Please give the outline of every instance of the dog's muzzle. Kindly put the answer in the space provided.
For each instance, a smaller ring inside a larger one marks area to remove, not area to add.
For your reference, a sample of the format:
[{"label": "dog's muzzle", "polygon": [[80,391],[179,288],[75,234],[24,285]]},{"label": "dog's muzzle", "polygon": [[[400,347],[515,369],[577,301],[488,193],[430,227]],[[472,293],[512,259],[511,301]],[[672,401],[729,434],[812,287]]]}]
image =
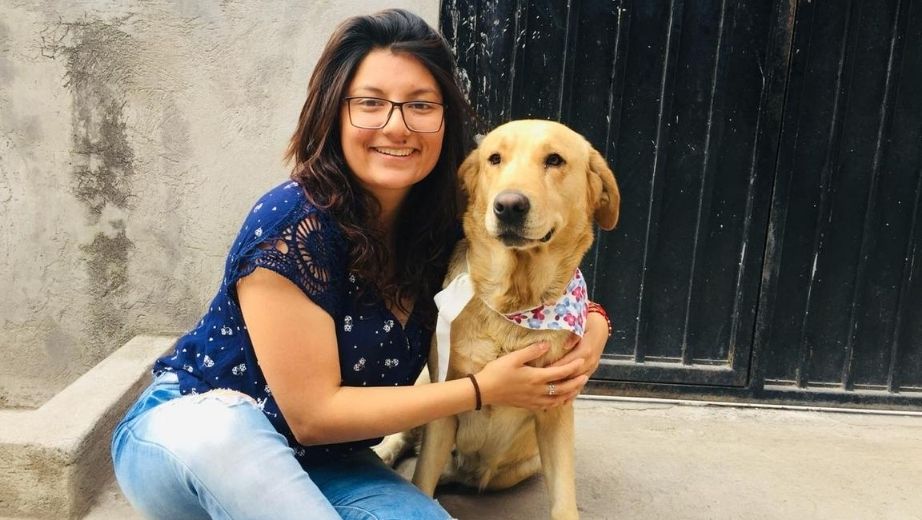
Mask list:
[{"label": "dog's muzzle", "polygon": [[508,247],[522,247],[534,242],[545,243],[549,241],[555,232],[554,227],[539,239],[527,237],[525,233],[525,225],[531,206],[530,200],[523,193],[513,190],[505,190],[496,195],[493,202],[493,213],[497,220],[499,231],[496,236]]}]

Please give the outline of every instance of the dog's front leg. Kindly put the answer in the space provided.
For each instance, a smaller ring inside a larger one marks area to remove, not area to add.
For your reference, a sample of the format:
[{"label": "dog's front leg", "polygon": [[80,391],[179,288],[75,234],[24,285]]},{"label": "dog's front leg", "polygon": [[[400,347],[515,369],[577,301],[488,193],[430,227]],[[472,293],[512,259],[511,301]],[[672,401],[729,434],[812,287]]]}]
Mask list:
[{"label": "dog's front leg", "polygon": [[576,502],[574,458],[574,420],[572,404],[567,404],[556,408],[536,413],[536,432],[543,472],[548,488],[551,505],[551,519],[556,520],[573,520],[579,518]]},{"label": "dog's front leg", "polygon": [[451,454],[458,426],[458,420],[456,416],[451,416],[433,421],[426,425],[423,434],[423,439],[412,482],[423,492],[432,497],[436,487]]}]

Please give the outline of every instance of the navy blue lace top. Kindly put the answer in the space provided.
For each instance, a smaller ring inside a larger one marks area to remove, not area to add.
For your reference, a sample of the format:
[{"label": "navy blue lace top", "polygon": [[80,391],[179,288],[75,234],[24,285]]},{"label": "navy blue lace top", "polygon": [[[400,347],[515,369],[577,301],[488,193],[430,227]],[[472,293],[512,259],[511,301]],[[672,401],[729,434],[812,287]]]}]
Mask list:
[{"label": "navy blue lace top", "polygon": [[371,289],[362,292],[367,295],[359,299],[360,280],[348,272],[347,244],[339,228],[330,215],[311,205],[298,183],[288,182],[269,191],[252,208],[231,248],[226,261],[223,282],[201,321],[176,342],[175,351],[157,360],[152,368],[155,376],[167,370],[177,372],[182,394],[193,394],[219,388],[234,389],[251,396],[280,433],[286,437],[302,464],[325,460],[379,443],[380,439],[309,447],[298,444],[280,411],[259,366],[237,300],[235,283],[258,267],[269,269],[291,280],[314,302],[331,315],[335,323],[340,360],[342,384],[348,386],[412,385],[425,363],[431,334],[424,329],[413,312],[404,328]]}]

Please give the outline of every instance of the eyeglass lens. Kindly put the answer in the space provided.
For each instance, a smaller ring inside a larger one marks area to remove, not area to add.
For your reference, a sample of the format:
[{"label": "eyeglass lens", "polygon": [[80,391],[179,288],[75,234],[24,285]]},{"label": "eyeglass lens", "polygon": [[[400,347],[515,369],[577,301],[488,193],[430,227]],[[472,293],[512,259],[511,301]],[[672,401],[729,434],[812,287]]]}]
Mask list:
[{"label": "eyeglass lens", "polygon": [[356,127],[370,129],[376,129],[385,127],[398,106],[401,111],[404,122],[410,131],[429,133],[437,131],[441,128],[444,110],[442,105],[437,103],[424,101],[409,101],[398,103],[383,99],[366,97],[348,98],[348,104],[351,123]]}]

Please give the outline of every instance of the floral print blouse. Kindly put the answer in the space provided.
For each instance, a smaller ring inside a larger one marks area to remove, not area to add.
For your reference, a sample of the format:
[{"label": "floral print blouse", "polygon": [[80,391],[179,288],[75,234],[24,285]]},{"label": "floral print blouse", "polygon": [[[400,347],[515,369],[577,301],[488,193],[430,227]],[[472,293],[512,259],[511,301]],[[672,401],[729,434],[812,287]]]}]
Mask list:
[{"label": "floral print blouse", "polygon": [[327,460],[379,443],[381,438],[330,445],[304,446],[298,444],[280,411],[259,366],[237,300],[235,283],[258,267],[269,269],[291,280],[314,302],[331,315],[335,323],[340,360],[342,384],[348,386],[389,386],[413,384],[426,361],[431,334],[412,312],[403,327],[374,293],[348,271],[347,245],[339,227],[329,214],[311,205],[299,184],[288,181],[265,194],[249,212],[227,258],[222,284],[201,321],[177,341],[174,351],[157,360],[152,368],[155,376],[167,370],[178,373],[181,394],[194,394],[220,388],[233,389],[251,396],[276,429],[285,436],[301,464]]}]

